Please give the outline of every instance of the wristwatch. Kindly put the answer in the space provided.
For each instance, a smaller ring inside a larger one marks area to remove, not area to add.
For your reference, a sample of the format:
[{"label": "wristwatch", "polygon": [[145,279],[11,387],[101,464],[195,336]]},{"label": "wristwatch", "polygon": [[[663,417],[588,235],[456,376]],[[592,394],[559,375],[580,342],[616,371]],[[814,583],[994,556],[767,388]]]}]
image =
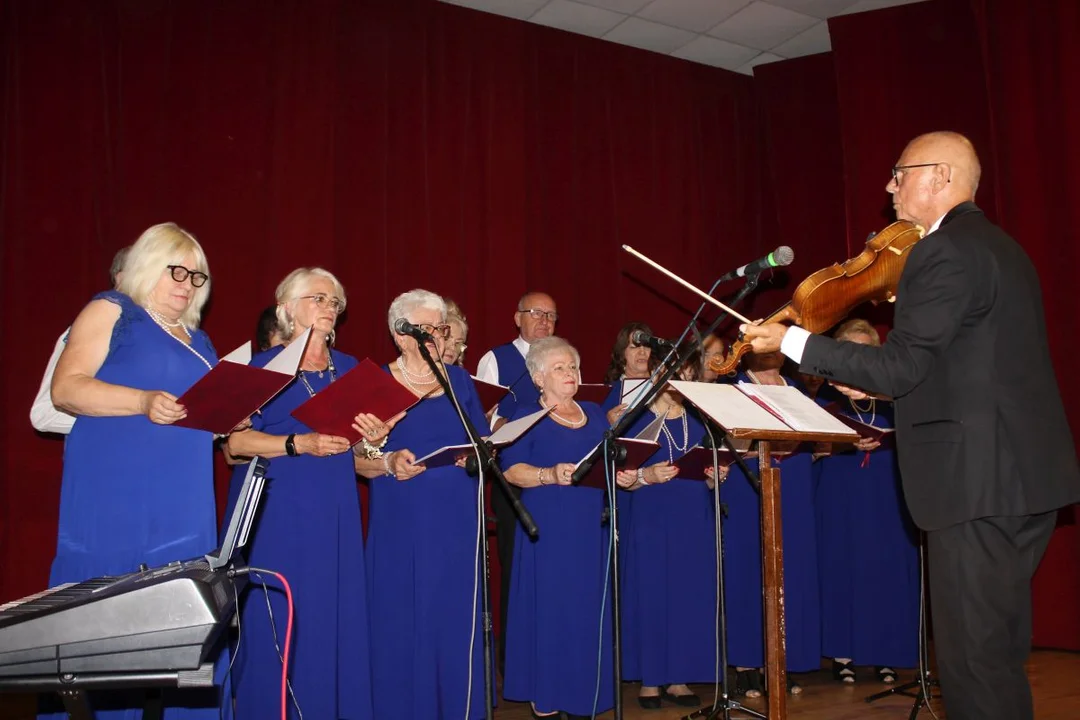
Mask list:
[{"label": "wristwatch", "polygon": [[287,456],[294,457],[298,454],[295,447],[295,434],[290,434],[285,441],[285,449]]}]

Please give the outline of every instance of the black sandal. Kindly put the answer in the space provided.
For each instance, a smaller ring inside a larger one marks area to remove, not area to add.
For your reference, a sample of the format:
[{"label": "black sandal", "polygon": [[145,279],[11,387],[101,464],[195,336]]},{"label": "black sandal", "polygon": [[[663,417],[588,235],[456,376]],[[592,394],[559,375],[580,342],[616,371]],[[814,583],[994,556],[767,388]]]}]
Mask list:
[{"label": "black sandal", "polygon": [[741,670],[736,672],[735,691],[735,695],[741,695],[750,698],[758,698],[763,696],[763,676],[761,672],[755,669]]},{"label": "black sandal", "polygon": [[880,682],[887,684],[891,684],[896,682],[897,678],[896,672],[891,667],[885,666],[876,666],[876,673]]},{"label": "black sandal", "polygon": [[833,676],[836,681],[848,684],[854,684],[856,681],[856,672],[852,661],[841,662],[833,658],[832,665],[832,672]]}]

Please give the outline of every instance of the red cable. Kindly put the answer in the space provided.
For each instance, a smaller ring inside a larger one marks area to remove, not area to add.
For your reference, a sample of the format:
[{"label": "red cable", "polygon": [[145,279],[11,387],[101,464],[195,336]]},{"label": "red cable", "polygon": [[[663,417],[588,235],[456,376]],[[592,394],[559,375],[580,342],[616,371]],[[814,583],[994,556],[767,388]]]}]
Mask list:
[{"label": "red cable", "polygon": [[266,570],[259,571],[276,577],[282,585],[286,595],[288,606],[288,618],[282,662],[281,697],[281,720],[288,720],[287,713],[288,670],[294,610],[293,599],[290,585],[284,576],[278,572]]}]

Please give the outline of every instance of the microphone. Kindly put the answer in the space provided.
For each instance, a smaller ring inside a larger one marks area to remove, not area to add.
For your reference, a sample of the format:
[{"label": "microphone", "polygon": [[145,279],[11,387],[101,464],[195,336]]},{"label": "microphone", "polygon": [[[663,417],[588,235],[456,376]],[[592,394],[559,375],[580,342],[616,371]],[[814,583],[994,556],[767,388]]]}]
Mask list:
[{"label": "microphone", "polygon": [[419,342],[433,341],[433,337],[417,325],[415,325],[403,317],[397,319],[393,325],[394,331],[399,334],[411,336]]},{"label": "microphone", "polygon": [[718,282],[726,282],[738,278],[749,276],[755,276],[770,268],[790,265],[794,258],[794,252],[789,246],[781,246],[764,257],[747,264],[722,276]]},{"label": "microphone", "polygon": [[631,344],[641,346],[649,346],[654,353],[664,353],[669,351],[673,348],[673,344],[669,341],[654,336],[642,330],[635,330],[630,337]]}]

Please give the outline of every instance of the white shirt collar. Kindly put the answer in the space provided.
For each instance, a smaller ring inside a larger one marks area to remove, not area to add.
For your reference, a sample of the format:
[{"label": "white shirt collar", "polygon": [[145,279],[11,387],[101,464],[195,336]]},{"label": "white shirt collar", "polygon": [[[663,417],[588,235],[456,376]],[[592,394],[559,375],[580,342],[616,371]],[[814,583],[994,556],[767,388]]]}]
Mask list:
[{"label": "white shirt collar", "polygon": [[530,343],[526,342],[520,335],[511,343],[516,347],[523,357],[527,355],[530,347]]},{"label": "white shirt collar", "polygon": [[946,213],[937,219],[930,228],[926,235],[928,235],[938,230],[944,218],[948,213]]}]

